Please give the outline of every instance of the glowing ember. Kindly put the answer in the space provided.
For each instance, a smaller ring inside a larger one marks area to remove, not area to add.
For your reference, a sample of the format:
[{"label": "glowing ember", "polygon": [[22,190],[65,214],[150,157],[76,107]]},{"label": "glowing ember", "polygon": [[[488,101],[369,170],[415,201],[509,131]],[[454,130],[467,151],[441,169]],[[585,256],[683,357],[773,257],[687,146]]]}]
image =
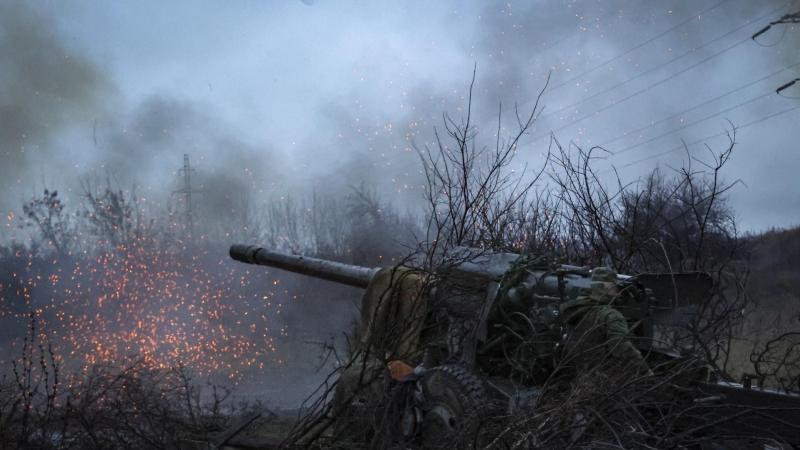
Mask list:
[{"label": "glowing ember", "polygon": [[[278,361],[273,337],[269,336],[269,315],[279,313],[287,292],[267,292],[268,287],[275,288],[274,281],[265,271],[252,271],[228,261],[225,251],[199,250],[195,252],[157,249],[155,245],[144,245],[95,256],[70,257],[61,260],[17,253],[15,266],[24,270],[3,277],[0,287],[0,315],[5,323],[26,324],[29,311],[34,311],[55,352],[64,357],[66,362],[81,361],[88,367],[94,364],[119,364],[131,355],[157,367],[169,367],[181,362],[202,375],[221,374],[238,381],[243,375],[242,368],[263,367],[265,363]],[[279,334],[287,335],[284,325]]]}]

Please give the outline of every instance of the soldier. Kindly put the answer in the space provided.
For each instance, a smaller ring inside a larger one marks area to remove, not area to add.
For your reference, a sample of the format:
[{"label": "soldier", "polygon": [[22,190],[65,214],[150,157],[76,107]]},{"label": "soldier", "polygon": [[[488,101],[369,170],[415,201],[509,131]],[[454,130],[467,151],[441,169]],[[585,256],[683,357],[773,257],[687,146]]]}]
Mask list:
[{"label": "soldier", "polygon": [[566,346],[566,354],[570,361],[576,361],[580,367],[618,365],[629,366],[634,369],[649,372],[641,354],[635,345],[631,342],[627,320],[616,308],[625,303],[632,295],[641,295],[636,287],[630,286],[620,289],[619,281],[616,272],[606,267],[600,267],[593,270],[591,288],[582,290],[577,298],[561,305],[561,312],[564,322],[571,330],[570,339]]}]

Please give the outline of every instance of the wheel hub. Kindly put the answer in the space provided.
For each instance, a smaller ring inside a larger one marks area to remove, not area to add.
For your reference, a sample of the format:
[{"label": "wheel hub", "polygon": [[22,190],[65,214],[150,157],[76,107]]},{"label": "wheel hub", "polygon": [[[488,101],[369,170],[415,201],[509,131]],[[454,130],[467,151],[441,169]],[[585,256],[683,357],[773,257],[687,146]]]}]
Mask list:
[{"label": "wheel hub", "polygon": [[424,416],[424,421],[426,432],[429,431],[438,434],[449,434],[455,432],[458,423],[455,413],[445,405],[437,404],[432,407]]}]

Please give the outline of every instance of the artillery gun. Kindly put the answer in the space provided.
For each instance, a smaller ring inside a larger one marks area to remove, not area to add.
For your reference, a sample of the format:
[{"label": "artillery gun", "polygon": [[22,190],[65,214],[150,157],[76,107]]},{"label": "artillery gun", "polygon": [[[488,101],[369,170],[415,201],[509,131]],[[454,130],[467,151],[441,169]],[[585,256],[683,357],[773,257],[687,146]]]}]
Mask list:
[{"label": "artillery gun", "polygon": [[[400,433],[406,439],[417,437],[433,441],[439,436],[457,436],[469,423],[468,412],[491,400],[503,399],[515,407],[526,407],[535,402],[539,386],[547,379],[569,338],[569,328],[561,321],[560,305],[575,299],[592,285],[592,268],[551,263],[545,259],[516,254],[458,247],[444,255],[442,264],[423,290],[426,312],[419,317],[425,322],[419,337],[419,351],[401,364],[417,368],[401,372],[399,384],[412,382],[416,388],[408,403],[418,403],[398,418]],[[706,273],[669,273],[663,274],[617,275],[618,286],[635,288],[625,301],[614,305],[631,325],[631,339],[651,364],[682,358],[674,349],[660,348],[656,329],[684,326],[692,320],[698,309],[712,294],[713,279]],[[743,427],[738,426],[725,431],[747,437],[779,438],[794,445],[800,444],[800,418],[800,395],[752,386],[751,377],[746,375],[741,383],[723,382],[709,372],[700,380],[693,380],[694,402],[701,404],[720,404],[720,411],[772,408],[768,413],[760,412]],[[230,258],[244,263],[262,265],[366,289],[381,270],[295,255],[272,252],[256,246],[234,245],[230,249]],[[509,364],[509,354],[526,364]]]}]

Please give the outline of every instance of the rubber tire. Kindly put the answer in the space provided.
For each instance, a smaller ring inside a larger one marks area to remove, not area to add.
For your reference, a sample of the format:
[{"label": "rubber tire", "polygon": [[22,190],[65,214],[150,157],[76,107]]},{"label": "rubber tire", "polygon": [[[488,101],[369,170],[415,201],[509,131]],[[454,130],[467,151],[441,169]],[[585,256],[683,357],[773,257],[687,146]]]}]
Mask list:
[{"label": "rubber tire", "polygon": [[420,380],[422,395],[422,421],[419,439],[420,445],[424,448],[459,448],[470,449],[481,443],[479,438],[481,419],[479,415],[489,402],[489,397],[483,381],[468,369],[453,364],[434,368],[427,371]]}]

